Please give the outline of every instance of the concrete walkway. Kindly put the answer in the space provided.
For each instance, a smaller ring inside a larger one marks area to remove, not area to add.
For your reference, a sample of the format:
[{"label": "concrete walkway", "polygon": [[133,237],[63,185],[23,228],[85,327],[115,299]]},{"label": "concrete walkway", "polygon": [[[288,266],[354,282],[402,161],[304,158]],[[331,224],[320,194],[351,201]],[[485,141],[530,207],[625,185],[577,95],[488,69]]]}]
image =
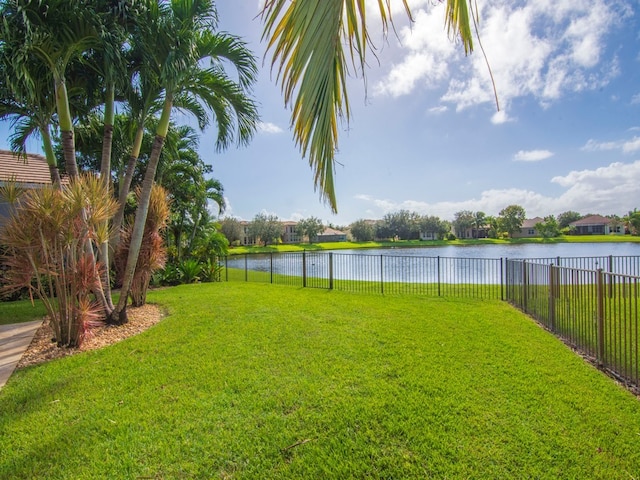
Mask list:
[{"label": "concrete walkway", "polygon": [[0,389],[4,386],[10,377],[23,354],[30,344],[37,330],[42,324],[42,320],[6,325],[0,325]]}]

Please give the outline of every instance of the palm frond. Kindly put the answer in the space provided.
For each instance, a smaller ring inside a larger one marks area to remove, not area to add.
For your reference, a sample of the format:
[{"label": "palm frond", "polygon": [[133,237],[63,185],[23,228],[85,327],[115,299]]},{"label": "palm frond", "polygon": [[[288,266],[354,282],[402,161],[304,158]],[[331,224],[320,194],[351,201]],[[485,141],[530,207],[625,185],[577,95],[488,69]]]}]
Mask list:
[{"label": "palm frond", "polygon": [[[346,78],[349,72],[347,58],[351,57],[351,63],[358,66],[363,77],[367,51],[373,47],[368,33],[364,0],[299,0],[293,3],[282,0],[267,0],[262,13],[264,24],[263,39],[268,39],[267,50],[273,51],[272,69],[277,69],[277,78],[281,85],[286,105],[292,108],[292,124],[295,140],[303,156],[309,156],[309,163],[314,173],[314,185],[335,213],[337,206],[334,184],[335,156],[338,145],[338,118],[348,122],[350,117],[350,110],[346,86]],[[378,0],[378,5],[384,33],[392,21],[389,1]],[[411,16],[407,1],[403,0],[406,13]],[[348,46],[348,54],[343,46]]]}]

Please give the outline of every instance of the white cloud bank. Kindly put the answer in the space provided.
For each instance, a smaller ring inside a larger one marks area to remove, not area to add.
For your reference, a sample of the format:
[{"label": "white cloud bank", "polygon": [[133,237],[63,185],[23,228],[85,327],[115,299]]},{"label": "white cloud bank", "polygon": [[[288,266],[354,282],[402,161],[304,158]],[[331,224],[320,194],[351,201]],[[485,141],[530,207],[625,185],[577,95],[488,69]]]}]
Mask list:
[{"label": "white cloud bank", "polygon": [[[606,84],[619,73],[616,56],[604,55],[606,36],[627,17],[633,14],[631,6],[624,0],[482,0],[477,2],[480,12],[480,36],[492,70],[501,104],[506,108],[515,97],[533,96],[544,106],[568,93],[597,89]],[[417,88],[448,87],[441,100],[455,104],[456,110],[493,101],[493,89],[485,60],[476,40],[474,54],[464,59],[462,48],[449,40],[443,28],[444,8],[429,0],[412,1],[415,22],[411,28],[405,27],[399,31],[403,54],[384,78],[374,86],[374,94],[397,96],[410,94]],[[501,123],[509,117],[505,115],[492,118],[494,123]]]},{"label": "white cloud bank", "polygon": [[405,209],[422,214],[435,215],[448,220],[453,219],[454,213],[462,210],[483,211],[490,215],[497,215],[500,210],[509,205],[516,204],[524,207],[528,217],[541,216],[572,210],[582,213],[617,214],[621,215],[636,207],[640,194],[640,160],[630,163],[618,162],[592,170],[571,171],[567,175],[553,177],[550,181],[566,189],[559,197],[546,196],[533,191],[520,189],[494,189],[483,191],[478,198],[455,202],[442,202],[430,203],[413,200],[395,201],[375,198],[369,195],[359,195],[355,197],[369,204],[375,213],[374,218],[379,218],[387,213]]}]

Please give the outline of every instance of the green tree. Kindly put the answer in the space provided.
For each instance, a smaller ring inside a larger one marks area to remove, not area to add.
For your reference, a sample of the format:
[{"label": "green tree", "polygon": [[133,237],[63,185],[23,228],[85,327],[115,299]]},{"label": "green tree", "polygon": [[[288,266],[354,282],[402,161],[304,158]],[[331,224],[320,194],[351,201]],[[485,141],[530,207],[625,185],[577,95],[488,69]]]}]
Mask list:
[{"label": "green tree", "polygon": [[536,223],[534,227],[540,234],[544,238],[551,238],[556,237],[560,235],[560,227],[556,219],[553,215],[549,215],[544,218],[543,222]]},{"label": "green tree", "polygon": [[397,237],[403,240],[419,239],[419,227],[420,218],[417,213],[406,210],[400,210],[400,211],[387,214],[383,217],[382,221],[386,224],[386,228],[388,231],[388,237]]},{"label": "green tree", "polygon": [[436,216],[423,216],[420,220],[420,231],[425,234],[430,234],[434,237],[438,239],[443,239],[447,234],[450,230],[450,224]]},{"label": "green tree", "polygon": [[478,238],[480,230],[482,230],[486,225],[486,219],[487,217],[485,213],[481,211],[478,211],[473,213],[473,227],[472,234],[473,238]]},{"label": "green tree", "polygon": [[573,211],[567,211],[558,215],[557,220],[559,228],[562,229],[569,227],[569,224],[576,221],[581,219],[582,215],[577,212]]},{"label": "green tree", "polygon": [[233,217],[226,217],[221,220],[220,225],[220,231],[228,240],[230,244],[234,244],[236,242],[240,242],[243,236],[243,228],[239,220]]},{"label": "green tree", "polygon": [[296,231],[301,238],[308,237],[308,242],[311,243],[324,229],[324,227],[321,220],[313,216],[306,219],[303,219],[299,221],[296,227]]},{"label": "green tree", "polygon": [[361,242],[372,241],[375,239],[375,226],[373,222],[367,220],[361,219],[356,221],[351,224],[350,229],[351,235],[355,241]]},{"label": "green tree", "polygon": [[501,234],[502,231],[499,217],[493,216],[486,216],[485,222],[489,227],[488,234],[489,238],[498,238]]},{"label": "green tree", "polygon": [[[162,148],[168,131],[171,112],[174,106],[174,99],[180,95],[186,95],[195,101],[201,101],[213,112],[218,129],[217,149],[227,148],[234,140],[240,144],[246,144],[254,134],[258,117],[255,104],[247,95],[247,90],[254,81],[257,73],[255,59],[239,39],[225,33],[214,33],[216,13],[212,0],[175,0],[169,5],[162,3],[149,10],[149,19],[139,22],[139,28],[132,41],[141,45],[146,55],[145,74],[158,79],[164,94],[162,111],[145,176],[142,185],[142,191],[134,225],[128,259],[123,278],[122,292],[118,304],[110,316],[110,321],[114,323],[126,323],[126,295],[131,285],[142,240],[151,191]],[[225,67],[228,63],[234,66],[239,79],[235,82],[226,73]],[[207,68],[201,66],[207,60],[213,65]]]},{"label": "green tree", "polygon": [[633,211],[629,211],[627,215],[622,218],[627,227],[629,231],[632,235],[640,235],[640,210],[639,212],[636,207]]},{"label": "green tree", "polygon": [[262,242],[265,247],[270,243],[278,242],[284,233],[284,228],[277,216],[261,213],[256,215],[250,223],[248,231],[249,235]]},{"label": "green tree", "polygon": [[504,231],[508,233],[511,238],[514,233],[519,232],[526,216],[524,208],[517,205],[511,205],[499,211],[500,223]]},{"label": "green tree", "polygon": [[[272,67],[277,68],[286,106],[291,106],[294,137],[304,157],[309,155],[309,163],[314,171],[314,182],[321,195],[329,204],[333,211],[338,211],[334,188],[335,153],[338,146],[338,118],[350,121],[350,110],[347,92],[347,73],[351,62],[359,75],[364,76],[367,60],[367,51],[376,49],[371,42],[364,1],[348,0],[298,0],[289,2],[282,0],[266,0],[262,16],[265,25],[263,37],[267,39],[267,48],[273,51]],[[446,0],[445,22],[449,35],[461,38],[466,54],[474,50],[470,22],[473,15],[466,0]],[[369,2],[377,5],[384,35],[392,23],[390,2]],[[411,18],[408,0],[403,0],[405,12]]]},{"label": "green tree", "polygon": [[456,236],[460,238],[466,238],[466,234],[467,230],[473,228],[475,221],[475,216],[473,212],[469,210],[464,210],[454,213],[454,219],[452,225],[454,228]]}]

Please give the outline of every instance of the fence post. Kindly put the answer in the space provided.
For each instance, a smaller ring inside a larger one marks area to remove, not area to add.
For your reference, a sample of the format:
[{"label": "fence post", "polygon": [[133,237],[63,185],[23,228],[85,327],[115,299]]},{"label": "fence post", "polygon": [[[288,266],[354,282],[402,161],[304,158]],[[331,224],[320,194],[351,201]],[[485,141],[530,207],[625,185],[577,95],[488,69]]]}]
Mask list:
[{"label": "fence post", "polygon": [[505,287],[504,276],[505,266],[506,260],[501,257],[500,260],[500,293],[501,301],[505,301],[504,294]]},{"label": "fence post", "polygon": [[602,269],[598,269],[596,273],[597,277],[596,281],[597,289],[597,310],[596,314],[597,326],[597,361],[600,366],[604,365],[605,355],[605,340],[604,335],[605,331],[604,324],[604,303],[603,280],[603,273]]},{"label": "fence post", "polygon": [[273,284],[273,252],[270,252],[270,283]]},{"label": "fence post", "polygon": [[383,255],[380,255],[380,269],[381,289],[381,293],[384,294],[384,269],[383,262],[384,258]]},{"label": "fence post", "polygon": [[549,270],[549,326],[552,332],[556,332],[555,320],[555,316],[556,280],[556,267],[551,263]]},{"label": "fence post", "polygon": [[527,294],[528,296],[527,287],[527,264],[524,260],[521,262],[522,268],[522,301],[523,311],[527,312]]},{"label": "fence post", "polygon": [[440,268],[441,270],[440,260],[440,256],[437,256],[437,284],[438,296],[441,296],[441,275]]},{"label": "fence post", "polygon": [[303,250],[302,259],[302,269],[303,283],[303,287],[307,287],[307,274],[306,255],[306,250]]},{"label": "fence post", "polygon": [[[607,275],[608,293],[608,297],[612,299],[614,295],[613,290],[614,275]],[[608,272],[610,273],[614,273],[613,262],[613,256],[609,254],[608,261]]]},{"label": "fence post", "polygon": [[329,289],[332,290],[333,288],[333,252],[329,252]]}]

